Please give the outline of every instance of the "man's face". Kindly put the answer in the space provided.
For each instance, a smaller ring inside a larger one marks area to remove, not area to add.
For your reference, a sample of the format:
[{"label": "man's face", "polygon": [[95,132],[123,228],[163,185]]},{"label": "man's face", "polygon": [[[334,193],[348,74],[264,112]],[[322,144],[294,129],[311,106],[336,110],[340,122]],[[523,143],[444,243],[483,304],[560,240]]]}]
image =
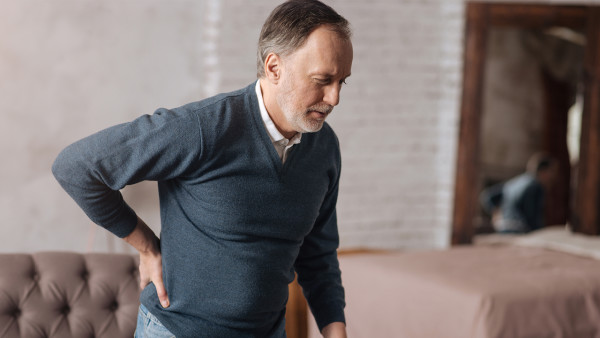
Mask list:
[{"label": "man's face", "polygon": [[350,75],[353,56],[352,43],[342,39],[337,34],[326,27],[322,26],[311,32],[304,45],[289,55],[282,58],[282,72],[276,99],[280,109],[287,124],[286,129],[302,133],[319,131],[328,115],[339,102],[339,96],[341,88],[346,78]]}]

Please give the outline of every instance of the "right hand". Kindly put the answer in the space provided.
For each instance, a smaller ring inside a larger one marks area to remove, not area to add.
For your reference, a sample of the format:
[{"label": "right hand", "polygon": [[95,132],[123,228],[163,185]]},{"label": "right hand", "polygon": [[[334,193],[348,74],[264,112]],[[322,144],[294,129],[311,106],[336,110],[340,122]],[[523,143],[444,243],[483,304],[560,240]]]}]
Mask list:
[{"label": "right hand", "polygon": [[163,282],[162,273],[162,257],[160,251],[160,241],[151,229],[139,217],[135,229],[123,239],[135,248],[140,254],[140,263],[139,267],[140,277],[140,288],[144,289],[150,282],[154,283],[160,303],[166,309],[170,304],[166,290]]},{"label": "right hand", "polygon": [[156,289],[159,300],[164,309],[165,308],[169,307],[169,301],[166,290],[164,286],[162,275],[162,257],[159,252],[155,253],[148,252],[150,253],[140,253],[140,263],[139,267],[140,277],[140,288],[143,289],[151,282],[153,283]]}]

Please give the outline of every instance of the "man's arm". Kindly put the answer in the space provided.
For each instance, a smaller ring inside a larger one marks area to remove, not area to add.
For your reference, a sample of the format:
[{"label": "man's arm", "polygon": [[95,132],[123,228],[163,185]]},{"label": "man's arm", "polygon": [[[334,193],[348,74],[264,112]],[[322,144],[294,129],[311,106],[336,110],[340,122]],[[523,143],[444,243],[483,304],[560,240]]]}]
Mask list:
[{"label": "man's arm", "polygon": [[339,238],[337,224],[336,206],[341,168],[341,161],[338,147],[336,166],[331,182],[312,230],[305,238],[294,266],[298,276],[298,281],[301,286],[319,328],[325,337],[345,337],[345,318],[344,314],[345,298],[337,254],[337,249],[339,245]]},{"label": "man's arm", "polygon": [[57,157],[52,168],[54,176],[64,189],[82,209],[91,220],[121,238],[130,234],[136,226],[137,216],[124,200],[120,190],[126,186],[146,180],[158,181],[171,179],[184,175],[190,166],[197,162],[201,156],[201,136],[197,118],[185,112],[160,109],[155,114],[142,116],[131,122],[111,127],[89,136],[66,147]]},{"label": "man's arm", "polygon": [[138,218],[135,212],[128,206],[119,190],[126,186],[145,180],[164,180],[174,178],[186,173],[191,164],[196,163],[202,153],[200,149],[201,135],[195,117],[183,111],[174,111],[159,109],[155,114],[143,116],[129,123],[114,126],[87,137],[65,148],[59,155],[53,164],[52,171],[59,183],[83,210],[91,220],[119,237],[123,238],[140,252],[140,268],[141,286],[145,287],[150,281],[155,284],[161,304],[169,304],[162,279],[162,270],[159,240],[149,227]]},{"label": "man's arm", "polygon": [[144,289],[151,281],[154,285],[161,305],[165,308],[169,306],[169,301],[167,293],[163,283],[162,272],[162,259],[160,251],[160,240],[148,226],[138,216],[138,221],[134,230],[127,236],[122,239],[135,248],[140,253],[140,263],[139,267],[140,275],[140,288]]}]

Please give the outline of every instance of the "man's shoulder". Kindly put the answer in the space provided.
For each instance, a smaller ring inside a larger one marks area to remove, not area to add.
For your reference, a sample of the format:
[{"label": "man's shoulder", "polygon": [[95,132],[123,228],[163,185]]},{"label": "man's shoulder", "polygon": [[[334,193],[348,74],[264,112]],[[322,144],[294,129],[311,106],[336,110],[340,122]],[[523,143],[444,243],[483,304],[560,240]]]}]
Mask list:
[{"label": "man's shoulder", "polygon": [[234,91],[219,94],[197,101],[191,102],[173,109],[182,112],[200,114],[213,112],[224,109],[233,109],[231,108],[239,109],[248,105],[249,94],[252,94],[251,88],[254,84],[248,86]]},{"label": "man's shoulder", "polygon": [[189,103],[179,107],[170,109],[172,116],[184,117],[179,125],[180,130],[186,130],[193,129],[201,135],[203,144],[208,147],[218,147],[219,142],[228,142],[233,139],[239,138],[243,130],[255,127],[256,116],[259,115],[257,99],[253,88],[254,84],[253,85],[234,91],[220,94],[198,101]]}]

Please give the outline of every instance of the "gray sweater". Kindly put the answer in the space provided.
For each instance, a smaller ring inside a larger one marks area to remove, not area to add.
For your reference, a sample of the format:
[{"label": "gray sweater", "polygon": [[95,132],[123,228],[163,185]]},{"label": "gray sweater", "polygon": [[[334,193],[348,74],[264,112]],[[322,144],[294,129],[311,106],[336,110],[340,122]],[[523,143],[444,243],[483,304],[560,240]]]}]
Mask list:
[{"label": "gray sweater", "polygon": [[335,210],[341,165],[338,141],[332,130],[326,123],[321,131],[303,135],[301,143],[293,147],[286,162],[282,165],[261,118],[253,83],[242,90],[220,95],[171,110],[159,109],[152,115],[145,115],[129,123],[114,126],[74,143],[61,152],[53,166],[53,173],[62,186],[93,221],[120,237],[126,237],[136,226],[136,215],[119,193],[124,186],[146,180],[158,181],[161,218],[161,246],[164,280],[171,305],[166,309],[161,308],[152,283],[142,291],[141,301],[176,337],[284,337],[284,316],[288,293],[287,287],[296,273],[320,329],[333,321],[344,321],[344,295],[337,258],[338,234]]}]

